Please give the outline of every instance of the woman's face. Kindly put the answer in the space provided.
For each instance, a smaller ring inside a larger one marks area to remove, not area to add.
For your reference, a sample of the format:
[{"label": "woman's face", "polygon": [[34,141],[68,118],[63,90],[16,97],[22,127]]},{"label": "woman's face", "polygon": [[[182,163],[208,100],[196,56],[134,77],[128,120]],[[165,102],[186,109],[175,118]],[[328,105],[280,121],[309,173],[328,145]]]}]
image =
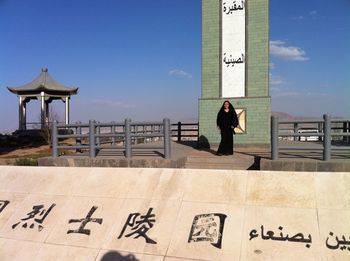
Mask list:
[{"label": "woman's face", "polygon": [[224,108],[227,109],[229,109],[229,103],[227,102],[224,103]]}]

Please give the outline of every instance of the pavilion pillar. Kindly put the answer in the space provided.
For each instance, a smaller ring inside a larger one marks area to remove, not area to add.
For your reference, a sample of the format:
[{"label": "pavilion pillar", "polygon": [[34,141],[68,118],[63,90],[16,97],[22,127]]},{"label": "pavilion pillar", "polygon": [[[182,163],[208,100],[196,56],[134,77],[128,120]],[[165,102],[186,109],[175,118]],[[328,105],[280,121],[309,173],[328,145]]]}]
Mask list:
[{"label": "pavilion pillar", "polygon": [[48,124],[50,124],[50,113],[49,106],[49,102],[45,102],[45,122]]},{"label": "pavilion pillar", "polygon": [[36,79],[29,83],[19,87],[7,87],[8,90],[18,96],[18,106],[19,110],[18,115],[18,130],[24,130],[27,128],[26,124],[26,103],[33,99],[37,99],[40,104],[40,114],[38,115],[39,119],[38,120],[42,131],[46,130],[47,126],[51,121],[55,120],[56,115],[50,115],[52,111],[50,107],[50,103],[55,100],[60,100],[65,103],[65,123],[69,125],[70,119],[70,96],[77,94],[79,88],[70,88],[62,85],[55,81],[49,74],[47,68],[43,68],[41,73]]},{"label": "pavilion pillar", "polygon": [[41,92],[41,129],[45,129],[44,128],[46,124],[46,114],[45,97],[45,93],[43,92]]},{"label": "pavilion pillar", "polygon": [[66,96],[65,99],[65,124],[69,124],[70,118],[69,120],[70,112],[70,105],[69,107],[70,96]]},{"label": "pavilion pillar", "polygon": [[19,98],[19,130],[23,130],[23,98],[22,96],[18,96]]},{"label": "pavilion pillar", "polygon": [[27,129],[26,126],[26,106],[27,102],[23,101],[22,102],[22,130],[26,130]]}]

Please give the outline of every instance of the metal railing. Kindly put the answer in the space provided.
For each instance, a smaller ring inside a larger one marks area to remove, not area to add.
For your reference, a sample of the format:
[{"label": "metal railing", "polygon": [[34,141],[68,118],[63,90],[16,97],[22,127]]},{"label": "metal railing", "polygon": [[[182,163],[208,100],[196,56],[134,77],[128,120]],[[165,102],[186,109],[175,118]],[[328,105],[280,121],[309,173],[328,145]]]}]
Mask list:
[{"label": "metal railing", "polygon": [[199,132],[199,123],[185,123],[179,122],[176,124],[171,124],[172,130],[172,137],[175,137],[177,141],[182,141],[182,138],[194,138],[194,140],[198,140]]},{"label": "metal railing", "polygon": [[[341,150],[343,151],[346,150],[350,151],[350,146],[346,146],[338,147],[332,146],[332,137],[342,137],[344,142],[349,142],[350,132],[350,119],[337,119],[333,118],[329,115],[325,114],[322,119],[316,120],[296,120],[280,121],[277,117],[273,116],[271,118],[271,160],[278,160],[279,158],[280,146],[279,142],[280,138],[287,137],[294,137],[294,141],[298,140],[302,137],[318,137],[318,141],[322,141],[323,145],[322,149],[323,151],[323,160],[327,161],[331,159],[332,151]],[[300,132],[300,124],[317,124],[317,128],[309,128],[309,130],[315,130],[313,133],[312,131],[306,132]],[[282,148],[285,150],[314,150],[314,147],[306,145],[302,147],[294,147],[290,146]],[[294,128],[291,132],[287,133],[285,132],[281,132],[280,125],[284,125],[287,124],[293,124]],[[343,124],[343,126],[341,127],[332,126],[332,124]],[[336,129],[339,132],[335,132]]]},{"label": "metal railing", "polygon": [[[132,156],[133,149],[143,149],[148,150],[163,149],[165,159],[171,159],[171,149],[170,144],[171,136],[170,119],[163,119],[163,122],[133,122],[129,119],[125,119],[123,123],[117,123],[113,122],[109,123],[101,123],[91,120],[90,120],[88,124],[83,124],[80,122],[73,124],[59,124],[56,122],[53,123],[52,132],[52,157],[58,157],[60,149],[76,150],[77,152],[85,150],[89,151],[89,156],[92,158],[96,157],[99,150],[107,148],[118,149],[123,149],[126,158],[131,158]],[[138,140],[139,138],[148,139],[155,139],[153,138],[163,139],[163,145],[151,147],[147,146],[143,147],[137,146]],[[58,141],[69,138],[74,138],[76,142],[71,145],[63,145]],[[101,128],[108,128],[109,132],[102,132]],[[123,147],[117,146],[116,142],[124,144]],[[82,129],[89,129],[83,133]],[[81,141],[84,140],[84,145]]]}]

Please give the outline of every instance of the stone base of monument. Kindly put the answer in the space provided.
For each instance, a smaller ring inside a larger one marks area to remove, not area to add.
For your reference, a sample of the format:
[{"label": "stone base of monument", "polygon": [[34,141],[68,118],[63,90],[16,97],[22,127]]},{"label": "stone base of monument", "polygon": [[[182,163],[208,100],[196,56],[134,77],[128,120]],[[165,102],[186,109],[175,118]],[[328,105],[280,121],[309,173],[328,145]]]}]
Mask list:
[{"label": "stone base of monument", "polygon": [[170,261],[193,260],[198,261],[268,260],[350,260],[350,173],[286,172],[215,170],[116,168],[70,168],[48,167],[0,167],[0,261],[27,260],[93,261],[122,260]]}]

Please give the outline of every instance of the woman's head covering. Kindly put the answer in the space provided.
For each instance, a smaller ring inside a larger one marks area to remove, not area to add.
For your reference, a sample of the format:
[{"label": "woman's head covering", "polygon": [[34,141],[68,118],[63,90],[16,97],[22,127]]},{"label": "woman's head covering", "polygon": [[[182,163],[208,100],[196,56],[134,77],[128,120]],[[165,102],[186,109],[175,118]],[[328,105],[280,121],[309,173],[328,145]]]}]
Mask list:
[{"label": "woman's head covering", "polygon": [[[218,113],[217,118],[217,126],[218,126],[221,128],[219,129],[224,128],[227,122],[227,117],[225,116],[229,115],[229,125],[230,131],[232,126],[234,127],[238,126],[238,118],[235,110],[232,104],[227,100],[225,100],[221,108]],[[224,105],[227,101],[229,105],[229,110],[227,114],[224,110]]]},{"label": "woman's head covering", "polygon": [[229,104],[229,109],[230,111],[234,110],[234,108],[232,104],[227,100],[225,100],[221,108],[221,110],[224,110],[224,105],[227,101]]}]

